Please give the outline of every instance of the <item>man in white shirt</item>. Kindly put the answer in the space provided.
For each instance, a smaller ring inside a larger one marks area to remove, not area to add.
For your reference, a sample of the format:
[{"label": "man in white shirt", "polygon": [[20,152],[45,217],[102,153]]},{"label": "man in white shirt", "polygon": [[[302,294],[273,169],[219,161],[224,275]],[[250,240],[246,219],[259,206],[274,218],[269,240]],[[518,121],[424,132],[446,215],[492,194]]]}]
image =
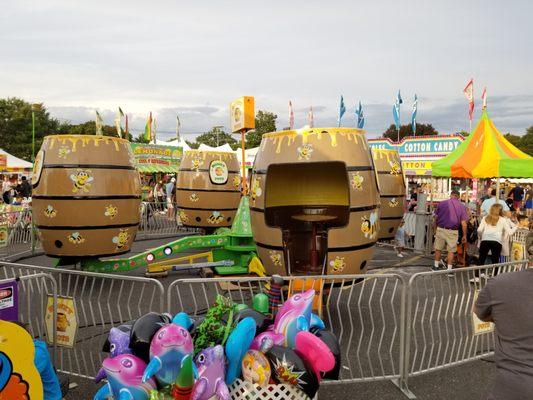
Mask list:
[{"label": "man in white shirt", "polygon": [[491,197],[483,201],[483,202],[480,208],[481,215],[482,217],[487,216],[491,207],[491,206],[497,202],[502,205],[504,213],[508,213],[511,211],[510,210],[508,206],[504,200],[496,198],[496,190],[492,188],[491,193]]}]

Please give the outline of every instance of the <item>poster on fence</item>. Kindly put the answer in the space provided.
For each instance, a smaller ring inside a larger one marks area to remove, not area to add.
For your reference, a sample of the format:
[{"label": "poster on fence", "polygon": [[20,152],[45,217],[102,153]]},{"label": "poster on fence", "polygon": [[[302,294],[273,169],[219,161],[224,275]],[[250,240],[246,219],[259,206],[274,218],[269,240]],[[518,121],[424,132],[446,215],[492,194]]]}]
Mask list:
[{"label": "poster on fence", "polygon": [[8,226],[5,224],[0,224],[0,247],[4,247],[7,245],[8,233]]},{"label": "poster on fence", "polygon": [[18,321],[18,282],[14,279],[6,282],[0,283],[0,319],[8,321]]},{"label": "poster on fence", "polygon": [[[494,329],[494,324],[490,322],[485,322],[480,320],[474,312],[472,310],[472,315],[473,331],[475,336],[492,332]],[[473,304],[475,304],[477,300],[480,290],[478,289],[474,291]]]},{"label": "poster on fence", "polygon": [[[70,297],[57,296],[57,317],[56,321],[57,345],[70,348],[74,346],[78,325],[78,321],[77,312],[74,299]],[[45,317],[48,343],[52,345],[53,339],[53,296],[48,295],[47,300],[46,312]]]}]

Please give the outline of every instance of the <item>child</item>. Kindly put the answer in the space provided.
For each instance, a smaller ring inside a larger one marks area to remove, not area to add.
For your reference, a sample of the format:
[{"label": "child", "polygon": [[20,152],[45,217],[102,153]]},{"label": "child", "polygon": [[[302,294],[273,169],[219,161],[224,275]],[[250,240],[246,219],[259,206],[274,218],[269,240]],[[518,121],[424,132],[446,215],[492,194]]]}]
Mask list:
[{"label": "child", "polygon": [[524,229],[528,229],[529,231],[529,218],[525,215],[521,214],[517,216],[517,223],[519,228]]},{"label": "child", "polygon": [[401,258],[405,257],[404,256],[402,252],[405,246],[405,237],[404,220],[402,219],[396,233],[395,237],[395,241],[396,243],[395,248],[397,252],[397,256]]}]

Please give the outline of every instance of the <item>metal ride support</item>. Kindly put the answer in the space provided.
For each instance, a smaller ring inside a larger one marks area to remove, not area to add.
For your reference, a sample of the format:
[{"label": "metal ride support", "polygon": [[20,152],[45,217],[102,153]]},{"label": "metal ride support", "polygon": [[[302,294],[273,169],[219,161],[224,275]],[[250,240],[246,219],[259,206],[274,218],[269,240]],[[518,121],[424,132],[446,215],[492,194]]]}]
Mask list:
[{"label": "metal ride support", "polygon": [[[284,277],[285,284],[292,288],[299,287],[293,293],[312,286],[323,294],[315,299],[315,312],[321,316],[327,327],[338,337],[341,348],[342,364],[339,381],[323,381],[322,384],[327,385],[371,381],[392,380],[406,395],[411,395],[407,388],[401,385],[401,378],[405,373],[404,350],[405,334],[404,330],[406,285],[402,276],[394,274],[370,274],[368,275],[340,275],[334,276]],[[184,310],[193,315],[203,314],[212,305],[218,294],[231,298],[235,303],[244,303],[251,307],[254,294],[263,292],[270,278],[251,278],[182,279],[174,281],[167,289],[167,311],[174,313]]]},{"label": "metal ride support", "polygon": [[[69,301],[75,309],[75,320],[77,324],[77,330],[71,347],[65,345],[57,348],[58,357],[55,364],[59,371],[73,375],[88,378],[93,378],[101,366],[104,356],[101,350],[110,328],[133,320],[150,311],[162,312],[164,307],[164,288],[158,280],[148,278],[85,272],[12,263],[0,263],[0,278],[15,278],[22,275],[45,275],[53,277],[57,283],[57,296],[60,301]],[[32,315],[43,307],[32,300],[27,302],[27,312]]]}]

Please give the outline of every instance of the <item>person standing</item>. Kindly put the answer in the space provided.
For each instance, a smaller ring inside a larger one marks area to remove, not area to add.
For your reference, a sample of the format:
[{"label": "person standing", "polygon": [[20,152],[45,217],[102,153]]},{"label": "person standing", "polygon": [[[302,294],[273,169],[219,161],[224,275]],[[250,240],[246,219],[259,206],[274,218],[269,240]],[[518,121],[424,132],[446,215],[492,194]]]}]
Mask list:
[{"label": "person standing", "polygon": [[504,200],[498,199],[496,197],[496,189],[492,189],[491,192],[491,197],[483,201],[480,208],[481,215],[482,217],[487,216],[492,205],[497,203],[502,205],[503,211],[507,213],[510,211],[510,210],[508,206]]},{"label": "person standing", "polygon": [[499,263],[502,250],[502,245],[505,235],[512,235],[518,227],[510,225],[508,220],[503,215],[503,209],[500,203],[492,205],[487,216],[483,217],[479,227],[478,228],[478,233],[481,237],[479,253],[478,265],[484,265],[489,252],[490,250],[492,264]]},{"label": "person standing", "polygon": [[173,216],[173,211],[174,207],[173,202],[173,193],[175,189],[175,184],[176,180],[173,176],[166,185],[166,196],[167,214],[168,218]]},{"label": "person standing", "polygon": [[521,210],[525,192],[524,188],[519,185],[521,184],[517,184],[512,190],[512,198],[513,196],[514,206],[515,210],[519,211]]},{"label": "person standing", "polygon": [[440,202],[435,211],[435,220],[436,230],[434,244],[435,253],[434,264],[434,270],[440,269],[441,255],[443,250],[447,249],[447,269],[452,270],[454,254],[457,250],[457,246],[459,238],[459,229],[462,229],[462,236],[461,243],[466,243],[467,239],[467,223],[468,217],[466,207],[460,202],[459,198],[460,194],[457,190],[452,189],[450,199]]},{"label": "person standing", "polygon": [[533,308],[533,297],[530,290],[533,286],[533,269],[525,269],[521,271],[501,274],[494,278],[490,279],[479,295],[474,308],[474,313],[484,322],[494,322],[496,335],[495,346],[495,354],[496,376],[494,385],[488,400],[524,400],[532,398],[533,390],[533,319],[530,312]]},{"label": "person standing", "polygon": [[530,217],[532,216],[533,202],[533,191],[531,188],[527,191],[526,196],[525,206],[526,214],[529,218]]},{"label": "person standing", "polygon": [[21,180],[21,184],[19,186],[17,191],[19,196],[23,198],[27,198],[31,197],[32,192],[32,188],[26,177],[27,176],[22,176]]},{"label": "person standing", "polygon": [[9,178],[6,176],[2,184],[2,196],[3,200],[6,205],[11,204],[11,202],[13,195],[13,186]]}]

